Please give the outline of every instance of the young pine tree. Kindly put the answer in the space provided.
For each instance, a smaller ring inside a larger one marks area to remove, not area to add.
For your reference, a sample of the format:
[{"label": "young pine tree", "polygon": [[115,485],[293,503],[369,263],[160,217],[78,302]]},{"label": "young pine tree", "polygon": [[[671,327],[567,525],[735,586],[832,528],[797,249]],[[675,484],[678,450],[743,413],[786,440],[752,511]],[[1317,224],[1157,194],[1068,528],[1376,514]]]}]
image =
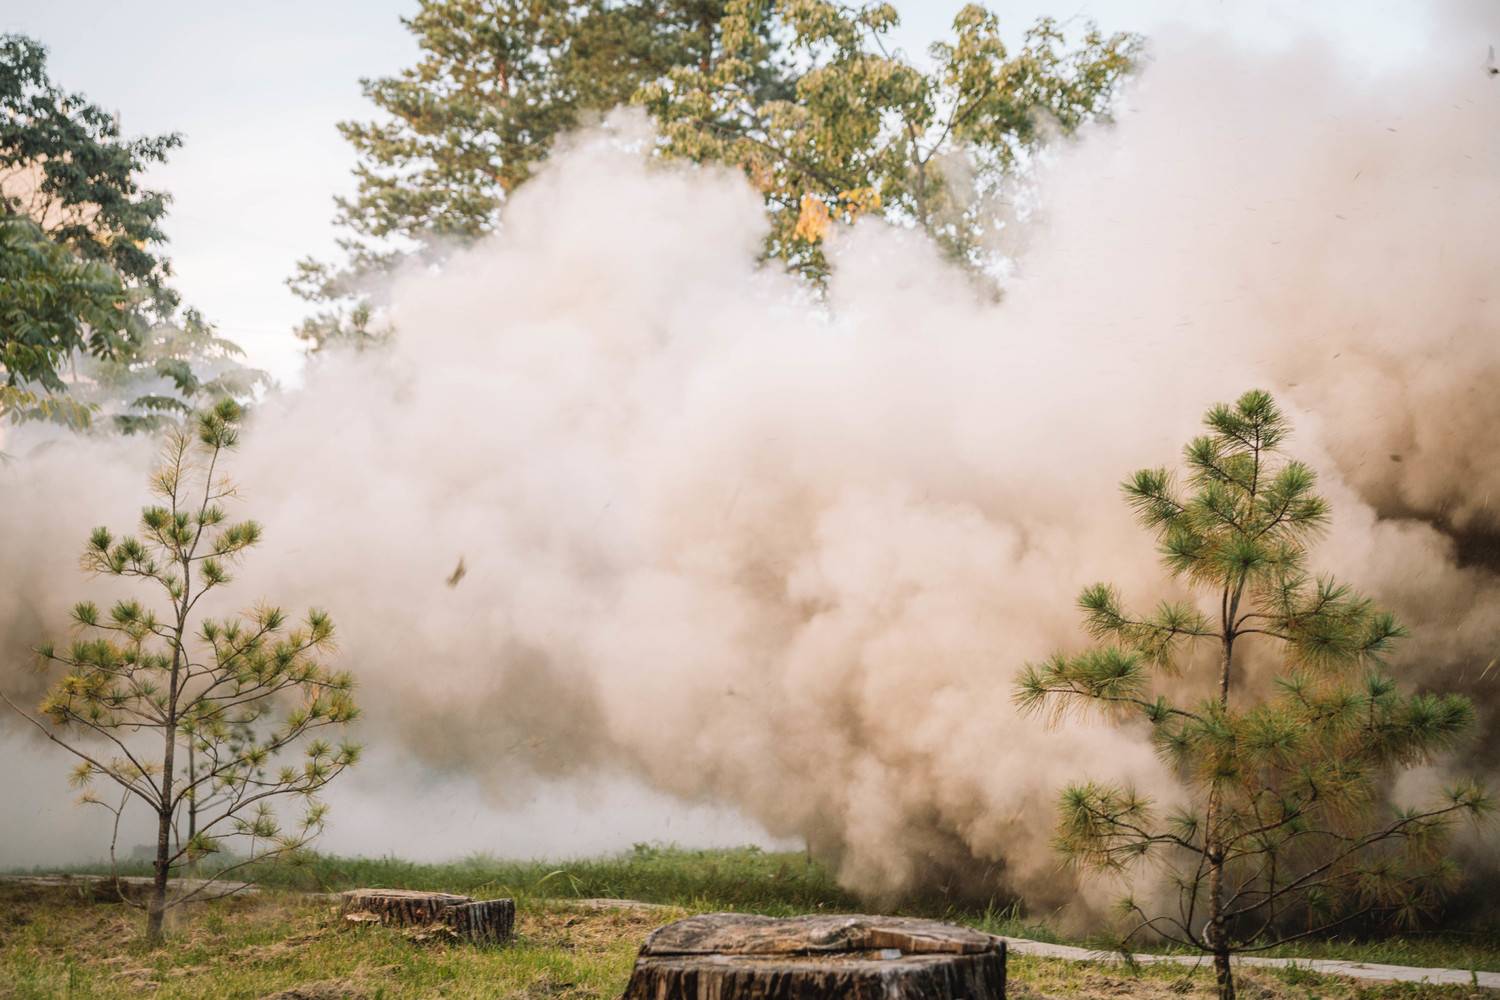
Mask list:
[{"label": "young pine tree", "polygon": [[[1099,645],[1076,656],[1059,655],[1024,670],[1015,695],[1022,708],[1054,714],[1092,707],[1149,721],[1156,749],[1184,781],[1191,805],[1163,816],[1134,789],[1084,782],[1063,791],[1056,843],[1064,856],[1085,868],[1118,874],[1149,860],[1163,867],[1177,900],[1160,912],[1131,898],[1121,902],[1129,924],[1124,941],[1148,932],[1212,955],[1221,999],[1235,996],[1230,957],[1382,916],[1413,920],[1456,878],[1444,850],[1454,819],[1479,816],[1490,808],[1482,788],[1465,782],[1446,790],[1439,801],[1417,809],[1394,808],[1383,795],[1394,773],[1448,751],[1472,725],[1473,707],[1461,696],[1403,692],[1384,665],[1386,653],[1405,632],[1392,616],[1330,577],[1309,575],[1308,548],[1329,518],[1311,470],[1278,451],[1289,429],[1268,393],[1253,391],[1206,414],[1208,432],[1187,445],[1185,489],[1164,469],[1140,470],[1122,486],[1140,522],[1157,536],[1164,563],[1174,576],[1204,595],[1203,605],[1164,603],[1145,616],[1126,611],[1115,588],[1099,583],[1080,595],[1086,628]],[[1192,702],[1172,697],[1193,650],[1206,643],[1214,653],[1212,694]],[[1246,671],[1245,653],[1253,654],[1256,670]]]},{"label": "young pine tree", "polygon": [[[196,419],[195,427],[173,430],[150,486],[160,502],[142,510],[139,536],[115,539],[105,527],[93,531],[82,560],[90,572],[148,582],[157,601],[119,600],[106,612],[86,601],[72,611],[81,636],[64,649],[46,646],[39,650],[43,664],[65,670],[39,707],[43,720],[26,717],[79,760],[72,780],[83,789],[82,801],[101,805],[114,815],[111,860],[123,814],[132,803],[144,804],[155,822],[154,884],[147,904],[149,940],[160,941],[167,908],[203,896],[217,879],[250,865],[286,857],[309,843],[321,831],[326,810],[316,793],[358,758],[358,747],[319,739],[321,731],[344,727],[356,718],[349,674],[327,670],[316,657],[332,648],[333,626],[326,613],[310,611],[303,626],[289,628],[281,610],[262,605],[243,618],[208,619],[198,611],[201,598],[232,581],[229,570],[262,534],[254,521],[228,522],[224,504],[235,492],[217,468],[224,452],[235,444],[239,407],[227,399]],[[168,899],[168,878],[175,872],[206,865],[197,887]],[[284,826],[275,803],[294,799],[301,815]]]}]

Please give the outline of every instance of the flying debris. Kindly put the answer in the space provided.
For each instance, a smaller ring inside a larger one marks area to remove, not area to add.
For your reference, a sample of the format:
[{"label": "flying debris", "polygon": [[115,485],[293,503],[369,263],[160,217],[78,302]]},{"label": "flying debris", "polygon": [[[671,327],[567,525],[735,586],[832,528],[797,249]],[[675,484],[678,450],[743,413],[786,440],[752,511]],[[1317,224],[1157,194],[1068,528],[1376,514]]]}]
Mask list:
[{"label": "flying debris", "polygon": [[1500,74],[1500,67],[1496,63],[1496,55],[1494,45],[1488,46],[1488,54],[1485,67],[1489,75],[1495,75]]},{"label": "flying debris", "polygon": [[459,582],[463,579],[467,571],[464,559],[461,555],[455,568],[451,574],[446,580],[447,586],[451,588],[456,587]]}]

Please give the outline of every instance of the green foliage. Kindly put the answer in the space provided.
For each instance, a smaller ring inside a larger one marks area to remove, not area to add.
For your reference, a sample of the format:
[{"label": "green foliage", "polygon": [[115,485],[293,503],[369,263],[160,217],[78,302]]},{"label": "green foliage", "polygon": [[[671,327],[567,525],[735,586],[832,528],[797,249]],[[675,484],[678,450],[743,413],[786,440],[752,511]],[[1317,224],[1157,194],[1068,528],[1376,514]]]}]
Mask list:
[{"label": "green foliage", "polygon": [[188,309],[169,320],[156,323],[114,356],[88,360],[79,365],[82,377],[71,388],[73,398],[93,409],[96,421],[102,416],[113,428],[124,433],[161,431],[196,411],[229,399],[242,404],[273,384],[268,373],[243,364],[244,352],[237,344],[219,335],[197,310]]},{"label": "green foliage", "polygon": [[44,47],[21,35],[0,35],[0,187],[5,215],[29,218],[51,239],[84,260],[105,263],[130,285],[147,288],[160,305],[169,310],[177,300],[164,283],[170,271],[167,261],[152,249],[166,239],[158,226],[167,206],[167,195],[139,187],[137,176],[152,164],[164,162],[169,151],[181,144],[178,135],[123,140],[116,116],[89,102],[84,95],[63,91],[47,77]]},{"label": "green foliage", "polygon": [[[683,66],[643,89],[640,97],[661,123],[668,155],[741,166],[764,196],[773,226],[766,253],[815,278],[827,272],[821,243],[829,222],[876,211],[897,224],[918,226],[933,236],[955,260],[982,269],[991,264],[996,199],[1017,168],[1054,132],[1066,133],[1105,113],[1137,45],[1132,35],[1105,36],[1090,26],[1072,49],[1057,22],[1043,17],[1028,30],[1019,51],[1010,52],[1001,38],[998,16],[979,5],[967,5],[954,18],[954,40],[932,46],[933,70],[924,71],[889,48],[886,39],[900,19],[888,2],[851,6],[823,0],[730,0],[724,24],[726,57],[711,66]],[[762,39],[769,23],[774,38],[786,34],[800,70],[792,94],[758,96],[748,85],[767,53]]]},{"label": "green foliage", "polygon": [[419,63],[395,77],[364,81],[365,92],[383,116],[377,121],[340,126],[359,157],[356,195],[337,202],[347,259],[342,266],[304,259],[289,283],[299,295],[324,307],[298,330],[314,349],[333,343],[372,344],[389,332],[379,321],[378,277],[404,258],[439,261],[449,248],[491,233],[507,196],[526,180],[560,133],[611,107],[633,101],[650,110],[662,132],[659,152],[666,156],[740,167],[764,196],[772,228],[765,252],[817,280],[827,271],[821,244],[830,223],[872,213],[928,231],[955,259],[980,269],[993,265],[994,200],[1048,137],[1103,115],[1133,57],[1136,39],[1087,29],[1073,48],[1056,22],[1042,18],[1029,30],[1019,51],[1006,50],[995,15],[973,4],[958,13],[953,41],[934,46],[935,68],[925,72],[885,45],[898,17],[890,4],[841,5],[823,0],[588,0],[584,2],[424,0],[418,13],[405,21],[423,49]]},{"label": "green foliage", "polygon": [[[1289,428],[1269,395],[1252,390],[1232,406],[1216,406],[1204,418],[1209,432],[1187,445],[1185,490],[1166,469],[1139,470],[1122,488],[1140,523],[1156,536],[1163,563],[1179,581],[1211,598],[1213,614],[1187,603],[1164,603],[1145,616],[1126,611],[1116,590],[1102,583],[1085,589],[1079,601],[1087,631],[1100,645],[1075,655],[1058,655],[1024,669],[1015,694],[1022,709],[1054,714],[1097,706],[1148,720],[1156,750],[1187,785],[1193,804],[1163,816],[1136,790],[1085,782],[1063,792],[1056,844],[1066,857],[1087,868],[1122,873],[1147,860],[1160,864],[1180,896],[1175,910],[1152,912],[1133,899],[1123,905],[1135,922],[1125,938],[1147,931],[1221,957],[1383,917],[1414,925],[1457,877],[1445,854],[1454,819],[1488,814],[1490,801],[1478,785],[1459,782],[1425,808],[1398,809],[1384,795],[1398,770],[1434,761],[1455,747],[1473,725],[1473,705],[1458,695],[1403,692],[1385,663],[1395,641],[1407,634],[1395,619],[1347,586],[1307,570],[1308,548],[1330,516],[1310,468],[1279,454]],[[1184,682],[1160,683],[1203,663],[1192,655],[1206,641],[1217,655],[1213,693],[1194,702],[1183,699]],[[1249,665],[1237,658],[1237,643],[1251,643]],[[1226,960],[1220,987],[1233,993]]]},{"label": "green foliage", "polygon": [[80,260],[69,250],[45,236],[31,220],[0,216],[0,370],[4,375],[4,386],[0,390],[0,412],[20,416],[58,417],[79,426],[89,421],[86,408],[51,408],[50,394],[66,388],[59,370],[79,350],[101,359],[116,357],[126,345],[132,328],[126,308],[127,294],[116,273],[103,263]]},{"label": "green foliage", "polygon": [[640,85],[683,63],[705,63],[714,59],[724,0],[574,0],[422,0],[417,12],[403,21],[422,47],[418,64],[394,76],[361,81],[365,93],[381,115],[376,121],[342,123],[339,130],[358,155],[355,196],[337,200],[337,223],[346,230],[347,262],[340,267],[305,259],[288,283],[299,295],[329,307],[304,323],[297,333],[316,348],[335,342],[367,345],[384,336],[366,298],[372,278],[409,256],[438,261],[451,247],[491,232],[506,196],[528,178],[558,134],[579,124],[582,116],[626,103]]},{"label": "green foliage", "polygon": [[23,35],[0,35],[0,375],[0,412],[14,420],[44,419],[81,429],[91,427],[102,412],[108,428],[126,432],[161,428],[165,421],[225,397],[248,402],[267,377],[238,363],[239,347],[217,336],[195,311],[178,315],[178,297],[167,283],[171,268],[160,250],[167,195],[139,187],[139,175],[181,143],[176,135],[125,140],[115,117],[79,94],[64,92],[47,77],[44,47]]},{"label": "green foliage", "polygon": [[[175,870],[219,859],[212,879],[251,865],[295,855],[321,831],[326,811],[316,794],[359,757],[358,746],[323,741],[320,732],[357,719],[350,675],[325,668],[317,657],[333,648],[333,624],[324,612],[313,610],[294,628],[280,609],[262,605],[244,617],[213,619],[196,614],[202,597],[232,582],[232,570],[262,535],[255,521],[229,522],[225,506],[235,489],[217,470],[221,454],[235,444],[240,409],[227,398],[169,434],[163,463],[151,480],[158,503],[142,509],[138,534],[118,537],[102,526],[92,532],[82,559],[85,571],[153,583],[166,605],[121,598],[104,611],[91,601],[80,602],[72,612],[79,636],[65,646],[47,645],[38,650],[41,662],[64,671],[38,708],[44,722],[31,720],[80,761],[72,779],[84,802],[101,805],[113,815],[116,834],[126,808],[143,803],[158,820],[157,890],[149,909],[149,935],[158,938],[167,902],[165,880]],[[285,797],[300,804],[300,816],[285,824],[273,806]]]}]

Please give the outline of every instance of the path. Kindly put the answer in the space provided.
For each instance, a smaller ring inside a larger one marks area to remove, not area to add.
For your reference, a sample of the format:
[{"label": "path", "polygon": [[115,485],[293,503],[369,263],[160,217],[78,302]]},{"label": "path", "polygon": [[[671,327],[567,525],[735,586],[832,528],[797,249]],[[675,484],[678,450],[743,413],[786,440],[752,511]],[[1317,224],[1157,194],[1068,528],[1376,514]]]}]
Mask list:
[{"label": "path", "polygon": [[[1500,990],[1500,972],[1474,972],[1456,969],[1412,967],[1327,959],[1293,959],[1244,956],[1233,959],[1240,966],[1283,968],[1294,967],[1319,973],[1369,980],[1418,983],[1472,985]],[[1117,953],[1001,936],[1012,953],[1077,961],[1122,962],[1123,958]],[[1206,957],[1187,955],[1165,955],[1133,954],[1133,960],[1140,964],[1160,963],[1193,965],[1209,961]]]}]

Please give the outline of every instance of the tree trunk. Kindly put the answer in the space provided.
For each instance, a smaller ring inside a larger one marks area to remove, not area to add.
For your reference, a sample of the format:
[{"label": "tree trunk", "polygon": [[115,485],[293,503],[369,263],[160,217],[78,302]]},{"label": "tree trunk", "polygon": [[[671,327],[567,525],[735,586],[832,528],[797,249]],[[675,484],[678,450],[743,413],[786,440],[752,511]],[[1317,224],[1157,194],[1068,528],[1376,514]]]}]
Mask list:
[{"label": "tree trunk", "polygon": [[[162,943],[171,844],[172,820],[176,804],[173,798],[174,766],[178,724],[178,700],[181,694],[179,687],[184,658],[182,644],[185,631],[191,587],[191,562],[184,557],[177,560],[183,571],[181,599],[174,599],[176,626],[171,635],[173,653],[168,686],[162,767],[158,808],[159,824],[152,897],[148,907],[147,939],[153,946]],[[173,489],[173,508],[176,508],[176,485]]]},{"label": "tree trunk", "polygon": [[[1219,1000],[1234,1000],[1235,994],[1228,930],[1224,915],[1223,884],[1225,854],[1219,831],[1221,802],[1218,787],[1211,787],[1206,817],[1204,846],[1207,853],[1209,869],[1208,873],[1211,941]],[[1220,668],[1219,697],[1221,708],[1228,709],[1233,661],[1233,647],[1236,634],[1234,625],[1246,579],[1243,572],[1231,596],[1226,589],[1222,629],[1222,650]]]},{"label": "tree trunk", "polygon": [[479,943],[505,941],[512,935],[514,925],[515,907],[512,899],[477,901],[468,896],[408,890],[358,889],[343,893],[342,911],[349,922],[376,922],[388,926],[444,929],[462,940]]},{"label": "tree trunk", "polygon": [[[191,845],[196,836],[197,828],[197,796],[196,756],[192,742],[191,735],[186,746],[188,757],[188,831],[187,844]],[[190,861],[193,856],[189,854]],[[192,867],[197,868],[194,863]]]},{"label": "tree trunk", "polygon": [[1230,952],[1226,949],[1214,951],[1214,967],[1219,1000],[1235,1000],[1235,988],[1230,959]]},{"label": "tree trunk", "polygon": [[169,871],[171,820],[171,811],[159,811],[159,819],[156,858],[154,864],[154,878],[148,904],[147,939],[150,944],[157,945],[163,940],[163,929]]},{"label": "tree trunk", "polygon": [[[1209,848],[1209,877],[1208,881],[1210,914],[1208,940],[1213,949],[1214,964],[1219,1000],[1233,1000],[1235,994],[1227,929],[1223,913],[1223,859],[1216,846],[1211,844]],[[1212,801],[1210,811],[1214,811]]]},{"label": "tree trunk", "polygon": [[622,1000],[817,1000],[834,996],[856,1000],[1003,1000],[1005,993],[1005,944],[986,934],[933,921],[871,916],[822,916],[779,919],[737,914],[710,914],[672,923],[652,933],[643,945]]}]

